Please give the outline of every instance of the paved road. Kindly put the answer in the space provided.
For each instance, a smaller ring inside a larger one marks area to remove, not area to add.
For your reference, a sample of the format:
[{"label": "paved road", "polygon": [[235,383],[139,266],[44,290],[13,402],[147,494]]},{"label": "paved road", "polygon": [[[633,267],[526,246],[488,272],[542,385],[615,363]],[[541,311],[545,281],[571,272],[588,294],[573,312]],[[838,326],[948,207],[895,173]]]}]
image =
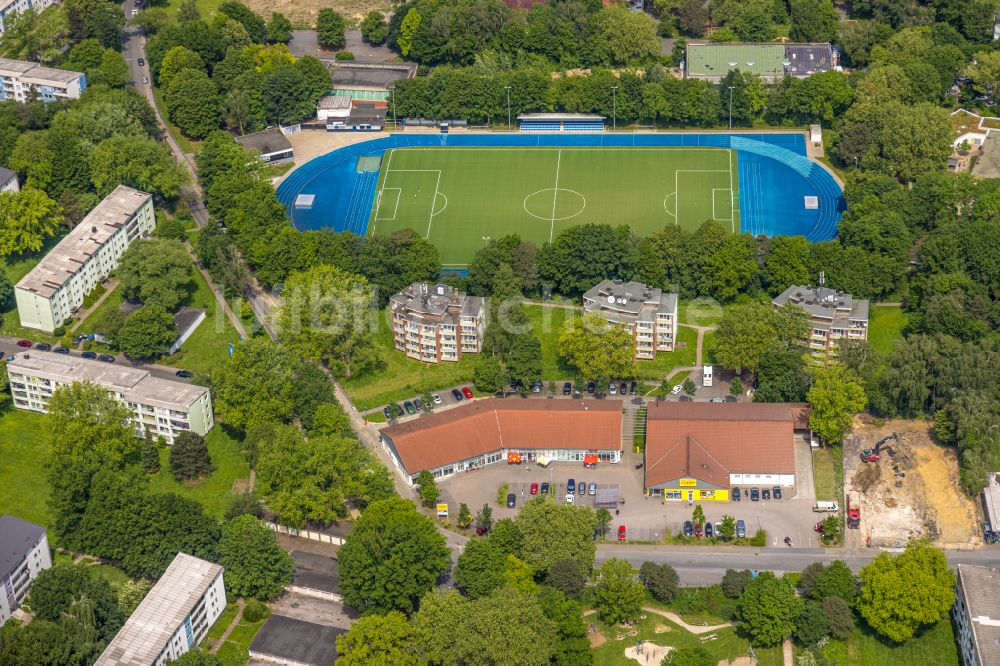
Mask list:
[{"label": "paved road", "polygon": [[[189,380],[176,377],[177,368],[153,364],[139,363],[134,364],[122,354],[117,354],[115,365],[127,367],[134,367],[149,371],[152,376],[164,379],[187,382]],[[27,352],[30,354],[34,350],[21,348],[15,344],[19,339],[0,335],[0,351],[5,359],[12,354]],[[73,356],[80,356],[81,351],[74,348],[69,353]]]}]

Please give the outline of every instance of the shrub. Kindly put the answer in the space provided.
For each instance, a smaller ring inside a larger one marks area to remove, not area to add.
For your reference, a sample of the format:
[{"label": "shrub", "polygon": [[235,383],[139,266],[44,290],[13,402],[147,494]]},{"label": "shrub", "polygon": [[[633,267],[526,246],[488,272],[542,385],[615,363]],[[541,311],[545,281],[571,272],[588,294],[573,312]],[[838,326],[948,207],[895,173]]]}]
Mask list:
[{"label": "shrub", "polygon": [[335,54],[335,59],[338,61],[354,61],[355,57],[353,53],[349,51],[340,51]]},{"label": "shrub", "polygon": [[506,499],[508,492],[509,487],[507,483],[504,483],[499,486],[497,496],[497,504],[501,506],[506,506]]},{"label": "shrub", "polygon": [[254,623],[258,622],[268,616],[269,612],[268,608],[261,602],[255,599],[251,599],[244,608],[243,617],[247,622]]},{"label": "shrub", "polygon": [[745,570],[739,571],[731,569],[727,569],[722,580],[722,590],[726,597],[730,599],[738,599],[743,590],[751,578],[751,574],[749,570]]},{"label": "shrub", "polygon": [[767,535],[766,530],[758,530],[755,534],[750,540],[750,545],[757,547],[763,547],[767,545]]},{"label": "shrub", "polygon": [[61,338],[65,335],[65,328],[63,327],[57,327],[53,332],[52,336],[56,337]]}]

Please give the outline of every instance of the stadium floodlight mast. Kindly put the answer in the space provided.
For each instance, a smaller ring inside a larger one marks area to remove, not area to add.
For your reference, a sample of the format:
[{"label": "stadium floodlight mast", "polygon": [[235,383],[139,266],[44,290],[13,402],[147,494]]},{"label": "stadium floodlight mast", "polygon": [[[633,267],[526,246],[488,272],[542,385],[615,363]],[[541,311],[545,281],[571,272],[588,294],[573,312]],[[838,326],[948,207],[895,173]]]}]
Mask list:
[{"label": "stadium floodlight mast", "polygon": [[612,86],[611,89],[613,93],[613,131],[616,131],[616,96],[617,86]]},{"label": "stadium floodlight mast", "polygon": [[398,129],[396,114],[396,110],[394,94],[395,85],[390,83],[389,88],[391,94],[392,102],[393,125],[394,129]]},{"label": "stadium floodlight mast", "polygon": [[734,86],[729,86],[729,130],[732,131],[732,112],[733,94]]},{"label": "stadium floodlight mast", "polygon": [[505,86],[507,98],[508,123],[508,131],[511,131],[511,117],[510,96],[511,86]]}]

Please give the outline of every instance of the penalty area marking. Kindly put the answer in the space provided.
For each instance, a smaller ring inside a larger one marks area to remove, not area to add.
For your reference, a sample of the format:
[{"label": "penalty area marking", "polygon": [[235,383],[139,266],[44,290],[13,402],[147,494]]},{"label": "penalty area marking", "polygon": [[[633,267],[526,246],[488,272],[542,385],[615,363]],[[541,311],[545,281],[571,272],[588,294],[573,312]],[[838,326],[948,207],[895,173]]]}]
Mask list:
[{"label": "penalty area marking", "polygon": [[[383,187],[379,194],[379,201],[376,208],[376,220],[391,221],[396,219],[400,199],[402,195],[402,191],[401,188],[391,188]],[[378,214],[382,200],[386,191],[396,191],[396,203],[391,217],[380,217]]]}]

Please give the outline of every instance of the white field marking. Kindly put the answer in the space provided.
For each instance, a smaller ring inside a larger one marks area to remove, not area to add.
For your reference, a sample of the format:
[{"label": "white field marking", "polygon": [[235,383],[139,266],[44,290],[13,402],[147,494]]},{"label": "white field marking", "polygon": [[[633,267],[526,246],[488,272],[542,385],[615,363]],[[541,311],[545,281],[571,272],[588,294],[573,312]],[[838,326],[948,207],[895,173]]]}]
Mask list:
[{"label": "white field marking", "polygon": [[[679,174],[682,173],[731,173],[731,170],[715,169],[684,169],[675,171],[675,223],[679,226],[679,201],[680,197],[679,190]],[[713,214],[714,212],[714,192],[713,194]]]},{"label": "white field marking", "polygon": [[[733,190],[732,157],[733,153],[729,152],[729,171],[730,187],[729,189],[732,196]],[[731,217],[730,219],[733,233],[736,234],[735,225],[735,214],[733,211],[732,200],[730,201],[731,207]],[[713,193],[713,207],[714,205],[714,191]],[[731,195],[730,199],[732,199]]]},{"label": "white field marking", "polygon": [[[424,238],[429,239],[431,230],[432,223],[434,215],[434,204],[437,200],[438,190],[440,183],[441,171],[437,169],[437,176],[434,195],[432,198],[431,212],[429,216],[428,227],[426,237]],[[431,170],[421,170],[424,171],[433,171]]]},{"label": "white field marking", "polygon": [[435,200],[433,205],[436,205],[437,197],[439,196],[443,198],[445,203],[444,207],[439,210],[434,210],[432,213],[432,217],[433,217],[441,213],[446,209],[449,202],[447,196],[442,193],[436,193]]},{"label": "white field marking", "polygon": [[676,216],[675,212],[670,211],[667,205],[667,201],[672,197],[676,196],[676,191],[669,194],[664,198],[663,205],[665,212],[675,218],[675,224],[676,222]]},{"label": "white field marking", "polygon": [[716,209],[715,205],[716,199],[716,192],[729,192],[730,194],[729,198],[730,202],[731,209],[732,211],[732,191],[728,189],[724,188],[713,188],[712,191],[713,213],[713,219],[720,221],[729,221],[734,222],[733,218],[732,213],[730,218],[720,218],[716,216]]},{"label": "white field marking", "polygon": [[390,171],[391,161],[394,149],[388,149],[388,159],[386,163],[386,169],[377,201],[375,216],[367,231],[366,235],[374,235],[374,230],[379,218],[379,211],[382,199],[382,193],[388,180]]},{"label": "white field marking", "polygon": [[[376,220],[380,220],[391,221],[395,220],[398,210],[399,201],[402,196],[402,189],[394,187],[392,188],[383,187],[379,194],[379,199],[376,214]],[[394,191],[397,193],[396,198],[396,203],[392,217],[378,217],[378,208],[381,204],[383,195],[385,191]]]},{"label": "white field marking", "polygon": [[557,166],[555,178],[555,183],[553,193],[553,199],[552,212],[550,220],[550,237],[549,242],[551,243],[553,239],[554,231],[555,214],[559,187],[559,177],[561,162],[561,149],[557,153]]},{"label": "white field marking", "polygon": [[547,151],[558,150],[581,151],[643,151],[708,152],[731,151],[737,149],[706,146],[701,147],[643,146],[621,146],[615,147],[589,146],[520,146],[498,147],[450,146],[422,146],[399,147],[390,150],[413,151],[428,151],[439,150],[444,147],[454,150],[474,152],[521,151]]},{"label": "white field marking", "polygon": [[[554,188],[545,188],[528,194],[522,201],[522,207],[527,214],[543,221],[547,220],[552,222],[552,219],[543,217],[532,212],[527,205],[527,201],[534,196],[540,194],[547,192],[553,192]],[[571,215],[558,218],[555,218],[555,221],[564,221],[575,217],[581,214],[585,209],[587,201],[584,195],[577,191],[566,188],[559,188],[559,190],[577,195],[583,202],[581,209]]]}]

